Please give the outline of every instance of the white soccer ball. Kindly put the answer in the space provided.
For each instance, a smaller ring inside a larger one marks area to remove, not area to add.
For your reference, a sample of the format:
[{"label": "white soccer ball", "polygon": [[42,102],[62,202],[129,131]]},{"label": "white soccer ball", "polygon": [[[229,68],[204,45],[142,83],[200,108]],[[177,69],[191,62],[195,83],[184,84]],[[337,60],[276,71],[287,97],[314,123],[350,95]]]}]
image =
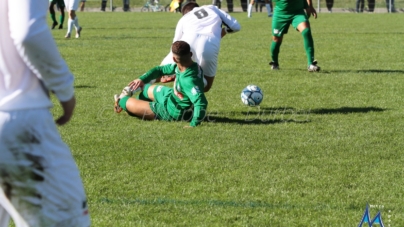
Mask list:
[{"label": "white soccer ball", "polygon": [[263,98],[263,93],[262,91],[258,86],[254,85],[249,85],[241,91],[241,99],[244,104],[250,106],[257,106],[262,102]]}]

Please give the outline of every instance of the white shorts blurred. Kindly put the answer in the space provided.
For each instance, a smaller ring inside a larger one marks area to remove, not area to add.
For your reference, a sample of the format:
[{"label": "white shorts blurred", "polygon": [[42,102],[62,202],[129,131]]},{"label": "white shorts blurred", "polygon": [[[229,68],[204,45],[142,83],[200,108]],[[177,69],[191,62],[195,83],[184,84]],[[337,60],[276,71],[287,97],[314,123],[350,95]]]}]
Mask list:
[{"label": "white shorts blurred", "polygon": [[35,110],[24,110],[5,112],[0,112],[0,227],[8,227],[9,214],[18,227],[90,227],[90,221],[85,193],[78,169],[68,147],[62,140],[49,109],[37,109]]},{"label": "white shorts blurred", "polygon": [[70,11],[71,10],[77,11],[77,8],[78,10],[80,0],[64,0],[65,4],[66,10]]}]

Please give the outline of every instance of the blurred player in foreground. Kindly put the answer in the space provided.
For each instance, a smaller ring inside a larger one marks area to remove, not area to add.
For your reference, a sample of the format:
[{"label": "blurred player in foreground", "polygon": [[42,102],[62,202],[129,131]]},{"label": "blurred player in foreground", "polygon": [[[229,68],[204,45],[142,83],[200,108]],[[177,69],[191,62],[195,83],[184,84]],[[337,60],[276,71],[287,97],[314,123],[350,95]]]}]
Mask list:
[{"label": "blurred player in foreground", "polygon": [[62,141],[51,112],[49,110],[52,106],[49,91],[54,93],[62,106],[63,114],[55,121],[59,125],[64,125],[71,119],[75,105],[74,89],[73,84],[74,78],[58,51],[46,21],[49,4],[49,0],[0,0],[0,62],[0,227],[7,227],[11,216],[16,227],[90,227],[90,222],[85,193],[78,169],[67,145]]},{"label": "blurred player in foreground", "polygon": [[[192,53],[189,44],[183,41],[177,41],[172,44],[173,61],[176,63],[160,66],[156,66],[144,74],[138,79],[133,80],[122,92],[121,95],[114,95],[115,103],[114,107],[115,112],[119,113],[124,110],[131,115],[147,120],[159,120],[172,121],[191,120],[190,125],[185,127],[194,127],[200,124],[203,120],[206,114],[206,110],[208,103],[203,90],[203,72],[199,65],[192,60]],[[176,78],[173,89],[165,86],[145,84],[164,75],[171,75],[176,74]],[[138,98],[132,98],[132,90],[136,90],[139,88],[143,88]]]},{"label": "blurred player in foreground", "polygon": [[[183,5],[182,11],[183,16],[177,24],[173,42],[180,40],[187,42],[191,46],[191,50],[193,53],[193,60],[201,66],[204,72],[205,83],[206,85],[204,91],[208,92],[212,86],[217,69],[217,65],[221,39],[227,34],[235,33],[241,29],[240,25],[237,20],[222,10],[213,5],[199,6],[196,2],[190,1]],[[164,65],[173,62],[172,52],[170,52],[164,59],[160,65]],[[173,81],[175,77],[166,77],[161,79],[161,82],[166,82]]]},{"label": "blurred player in foreground", "polygon": [[315,72],[320,71],[320,67],[317,65],[317,61],[314,58],[314,42],[312,36],[309,20],[309,16],[312,15],[317,19],[317,14],[315,9],[313,7],[311,0],[274,0],[275,5],[272,23],[272,41],[270,49],[272,61],[269,63],[272,70],[279,70],[279,62],[278,58],[284,34],[287,34],[290,24],[302,35],[307,58],[308,66],[307,68],[309,72]]}]

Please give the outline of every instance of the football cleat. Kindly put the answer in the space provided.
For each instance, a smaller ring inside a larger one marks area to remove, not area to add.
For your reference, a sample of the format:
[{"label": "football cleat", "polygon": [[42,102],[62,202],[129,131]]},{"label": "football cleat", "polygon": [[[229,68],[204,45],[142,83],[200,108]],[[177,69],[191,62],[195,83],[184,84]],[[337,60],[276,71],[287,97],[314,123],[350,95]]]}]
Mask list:
[{"label": "football cleat", "polygon": [[57,22],[53,22],[52,27],[53,30],[58,24]]},{"label": "football cleat", "polygon": [[318,66],[317,67],[317,62],[315,59],[308,67],[308,71],[311,72],[316,72],[320,71],[321,68]]},{"label": "football cleat", "polygon": [[80,38],[81,33],[82,29],[82,27],[79,27],[76,32],[76,36],[74,37],[79,38]]},{"label": "football cleat", "polygon": [[274,70],[279,70],[279,64],[272,61],[268,64],[271,65],[271,69]]},{"label": "football cleat", "polygon": [[114,111],[115,113],[119,113],[122,112],[123,109],[119,106],[119,103],[120,99],[118,94],[115,94],[114,97]]},{"label": "football cleat", "polygon": [[69,34],[68,32],[65,36],[66,39],[70,38],[71,36],[70,32]]},{"label": "football cleat", "polygon": [[59,29],[63,29],[63,24],[60,24],[59,27]]}]

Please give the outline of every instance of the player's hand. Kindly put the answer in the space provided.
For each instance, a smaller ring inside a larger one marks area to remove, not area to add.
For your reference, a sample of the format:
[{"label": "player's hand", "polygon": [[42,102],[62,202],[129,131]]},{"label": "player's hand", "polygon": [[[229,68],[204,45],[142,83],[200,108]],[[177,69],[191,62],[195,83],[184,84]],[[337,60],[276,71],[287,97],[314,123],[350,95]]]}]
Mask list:
[{"label": "player's hand", "polygon": [[160,82],[162,83],[166,83],[174,81],[176,77],[175,75],[171,76],[164,76],[160,78]]},{"label": "player's hand", "polygon": [[222,38],[227,34],[226,29],[227,28],[223,27],[221,33],[221,38]]},{"label": "player's hand", "polygon": [[314,7],[313,6],[309,6],[306,10],[307,16],[310,17],[312,15],[316,20],[317,16],[317,13]]},{"label": "player's hand", "polygon": [[63,125],[67,123],[71,118],[73,114],[74,109],[76,104],[76,100],[74,95],[71,99],[65,102],[60,102],[63,110],[63,115],[56,120],[56,124],[61,125]]},{"label": "player's hand", "polygon": [[136,80],[131,81],[128,85],[132,91],[133,91],[140,87],[143,89],[144,85],[144,82],[143,81],[139,79],[134,79]]}]

